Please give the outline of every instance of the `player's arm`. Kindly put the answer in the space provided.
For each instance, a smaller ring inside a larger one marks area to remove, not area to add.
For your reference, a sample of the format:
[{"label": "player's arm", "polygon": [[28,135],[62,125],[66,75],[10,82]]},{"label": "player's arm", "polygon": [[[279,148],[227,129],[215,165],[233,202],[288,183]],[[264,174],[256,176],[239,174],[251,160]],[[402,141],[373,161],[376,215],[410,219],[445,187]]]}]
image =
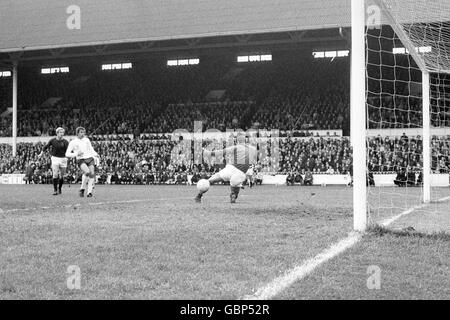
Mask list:
[{"label": "player's arm", "polygon": [[41,152],[38,156],[38,157],[42,157],[43,155],[49,148],[52,144],[53,139],[51,139],[47,142],[46,146],[45,144]]},{"label": "player's arm", "polygon": [[72,140],[69,144],[65,154],[66,157],[71,158],[75,158],[78,154],[74,151],[75,147],[73,142]]},{"label": "player's arm", "polygon": [[88,140],[89,146],[92,151],[94,155],[94,157],[100,158],[99,157],[98,153],[94,150],[94,149],[92,145],[90,140]]},{"label": "player's arm", "polygon": [[95,166],[97,166],[97,168],[100,164],[100,158],[99,154],[95,151],[92,145],[90,140],[88,140],[89,148],[91,149],[92,153],[93,153]]},{"label": "player's arm", "polygon": [[69,141],[65,140],[64,139],[65,146],[64,147],[66,152],[67,152],[69,144]]}]

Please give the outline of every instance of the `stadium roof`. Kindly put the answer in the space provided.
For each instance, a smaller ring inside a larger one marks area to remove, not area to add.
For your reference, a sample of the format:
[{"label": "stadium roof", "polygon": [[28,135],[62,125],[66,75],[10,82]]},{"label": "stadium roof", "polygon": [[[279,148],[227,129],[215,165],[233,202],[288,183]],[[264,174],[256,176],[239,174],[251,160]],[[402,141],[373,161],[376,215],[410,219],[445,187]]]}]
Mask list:
[{"label": "stadium roof", "polygon": [[[337,28],[350,25],[350,0],[245,0],[123,0],[46,0],[42,1],[24,0],[1,0],[0,5],[0,53],[88,46],[95,46],[125,43],[223,36],[304,30]],[[80,29],[69,29],[66,23],[73,11],[67,10],[74,3],[80,8]]]}]

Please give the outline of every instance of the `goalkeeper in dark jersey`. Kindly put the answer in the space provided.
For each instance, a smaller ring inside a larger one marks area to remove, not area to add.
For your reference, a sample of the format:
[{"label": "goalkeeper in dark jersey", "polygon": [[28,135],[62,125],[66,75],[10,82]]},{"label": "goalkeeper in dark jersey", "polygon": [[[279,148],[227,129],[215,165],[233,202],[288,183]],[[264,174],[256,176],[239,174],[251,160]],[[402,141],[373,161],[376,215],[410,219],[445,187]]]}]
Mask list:
[{"label": "goalkeeper in dark jersey", "polygon": [[41,158],[45,151],[50,149],[51,159],[51,165],[53,176],[53,183],[54,191],[53,195],[57,195],[62,193],[62,188],[64,176],[66,172],[67,166],[68,161],[65,155],[67,149],[69,144],[67,140],[63,138],[65,132],[63,128],[60,127],[56,129],[56,137],[51,139],[44,147],[42,151],[39,155]]},{"label": "goalkeeper in dark jersey", "polygon": [[[226,161],[226,167],[208,179],[210,184],[221,181],[225,181],[230,182],[230,190],[231,188],[230,199],[231,203],[235,203],[238,197],[240,189],[247,177],[246,174],[250,167],[257,162],[257,149],[253,146],[246,144],[236,144],[238,145],[231,146],[221,150],[217,150],[213,151],[203,150],[203,158],[216,157],[216,163],[220,163],[224,158]],[[201,202],[201,198],[205,192],[199,192],[195,198],[196,202]]]}]

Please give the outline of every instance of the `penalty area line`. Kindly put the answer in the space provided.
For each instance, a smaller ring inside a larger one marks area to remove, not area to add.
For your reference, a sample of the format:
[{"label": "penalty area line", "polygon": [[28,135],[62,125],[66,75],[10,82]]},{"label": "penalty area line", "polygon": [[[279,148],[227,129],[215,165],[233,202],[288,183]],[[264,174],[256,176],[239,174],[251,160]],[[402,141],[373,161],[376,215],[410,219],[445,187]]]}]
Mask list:
[{"label": "penalty area line", "polygon": [[[324,263],[338,256],[356,244],[362,239],[363,233],[355,232],[351,232],[347,237],[332,245],[314,257],[305,261],[300,265],[294,267],[288,270],[281,276],[276,278],[266,285],[258,289],[252,294],[244,296],[241,300],[268,300],[273,298],[296,282],[300,281]],[[423,204],[411,208],[389,219],[384,220],[381,224],[386,227],[388,226],[402,217],[426,206],[428,204]],[[442,202],[450,198],[449,196],[438,200],[438,202]]]}]

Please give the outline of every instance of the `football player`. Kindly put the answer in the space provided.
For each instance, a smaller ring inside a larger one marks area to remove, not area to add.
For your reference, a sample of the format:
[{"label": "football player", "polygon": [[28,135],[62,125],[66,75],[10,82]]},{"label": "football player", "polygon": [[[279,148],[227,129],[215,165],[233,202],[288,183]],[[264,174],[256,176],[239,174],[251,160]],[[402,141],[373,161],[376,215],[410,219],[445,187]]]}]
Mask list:
[{"label": "football player", "polygon": [[[230,202],[235,203],[243,183],[247,179],[246,172],[248,171],[252,164],[256,163],[257,157],[257,149],[249,144],[237,144],[221,150],[211,151],[204,149],[203,152],[203,157],[207,157],[226,158],[226,167],[215,174],[208,179],[210,184],[221,181],[225,181],[230,182],[230,187],[231,191],[230,196]],[[208,191],[200,191],[195,198],[195,202],[201,202],[202,196]],[[220,160],[215,162],[221,163]]]},{"label": "football player", "polygon": [[51,160],[51,165],[53,177],[53,183],[54,191],[53,195],[57,195],[62,193],[62,187],[64,180],[64,176],[66,172],[67,166],[67,160],[66,153],[69,143],[64,137],[65,131],[62,127],[56,128],[56,137],[52,138],[43,148],[41,153],[39,154],[39,158],[42,157],[45,152],[50,148]]},{"label": "football player", "polygon": [[87,197],[92,197],[93,190],[95,181],[95,165],[99,157],[98,153],[94,150],[90,141],[86,136],[86,130],[82,127],[78,127],[76,130],[77,137],[70,142],[66,152],[66,156],[70,158],[76,158],[78,166],[83,172],[82,176],[82,180],[81,187],[79,193],[80,197],[84,197],[85,190],[87,186]]}]

